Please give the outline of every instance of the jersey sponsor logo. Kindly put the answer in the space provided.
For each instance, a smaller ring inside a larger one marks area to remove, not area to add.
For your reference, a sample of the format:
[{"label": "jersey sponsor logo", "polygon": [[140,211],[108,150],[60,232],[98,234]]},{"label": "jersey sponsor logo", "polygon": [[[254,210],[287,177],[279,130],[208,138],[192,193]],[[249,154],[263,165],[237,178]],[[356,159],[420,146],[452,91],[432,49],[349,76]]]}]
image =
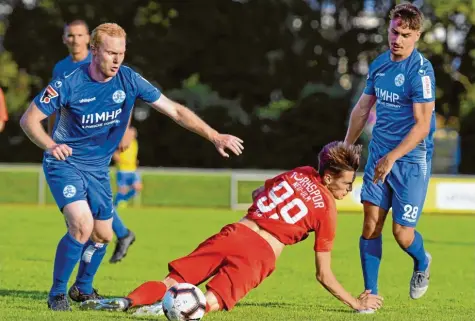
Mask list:
[{"label": "jersey sponsor logo", "polygon": [[422,69],[421,69],[418,71],[419,75],[423,76],[426,75],[426,70]]},{"label": "jersey sponsor logo", "polygon": [[395,85],[399,87],[403,85],[405,80],[405,78],[403,74],[398,74],[395,78]]},{"label": "jersey sponsor logo", "polygon": [[123,110],[120,108],[111,111],[105,111],[101,113],[94,113],[90,114],[82,115],[81,124],[82,122],[82,128],[94,128],[101,127],[117,123],[121,123],[119,119],[117,119]]},{"label": "jersey sponsor logo", "polygon": [[60,81],[56,81],[54,84],[55,87],[59,89],[62,85],[62,82]]},{"label": "jersey sponsor logo", "polygon": [[374,77],[384,77],[385,75],[385,73],[376,73],[376,76]]},{"label": "jersey sponsor logo", "polygon": [[113,93],[112,97],[113,101],[118,104],[123,102],[125,100],[126,96],[125,92],[122,90],[117,90]]},{"label": "jersey sponsor logo", "polygon": [[79,103],[88,103],[96,100],[96,97],[92,97],[90,98],[84,98],[79,100]]},{"label": "jersey sponsor logo", "polygon": [[423,96],[424,99],[428,99],[432,98],[432,89],[430,76],[424,76],[422,77],[421,78],[422,82]]},{"label": "jersey sponsor logo", "polygon": [[66,185],[63,190],[63,194],[65,198],[71,198],[75,196],[77,191],[75,187],[76,186],[70,185]]},{"label": "jersey sponsor logo", "polygon": [[45,90],[40,100],[40,102],[45,103],[50,103],[51,99],[58,97],[58,94],[56,90],[50,85],[48,85]]},{"label": "jersey sponsor logo", "polygon": [[376,95],[378,99],[392,103],[397,103],[400,97],[399,96],[397,93],[392,92],[388,90],[382,89],[378,87],[375,87],[375,89]]}]

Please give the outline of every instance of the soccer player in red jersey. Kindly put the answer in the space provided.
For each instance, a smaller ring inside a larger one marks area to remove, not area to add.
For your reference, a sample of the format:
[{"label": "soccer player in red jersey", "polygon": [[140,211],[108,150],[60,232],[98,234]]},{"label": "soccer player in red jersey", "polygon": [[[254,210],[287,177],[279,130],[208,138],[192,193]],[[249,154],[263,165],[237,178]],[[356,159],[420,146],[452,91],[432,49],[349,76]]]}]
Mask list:
[{"label": "soccer player in red jersey", "polygon": [[318,156],[318,171],[309,166],[296,168],[266,181],[264,185],[253,192],[253,203],[248,212],[239,222],[227,225],[217,234],[204,241],[190,254],[169,263],[169,274],[161,281],[150,281],[141,285],[124,298],[85,301],[80,307],[86,309],[122,311],[132,307],[141,306],[143,314],[163,314],[160,302],[168,289],[178,283],[189,283],[198,285],[211,278],[206,286],[207,290],[205,294],[207,300],[206,311],[230,310],[250,291],[257,286],[274,271],[276,262],[286,245],[291,245],[307,239],[310,232],[315,232],[315,242],[314,247],[317,280],[333,295],[342,302],[355,310],[378,309],[382,306],[382,298],[367,291],[355,298],[345,290],[335,277],[331,268],[331,252],[335,235],[337,214],[335,199],[343,199],[351,190],[360,159],[361,147],[340,142],[333,142],[323,147]]}]

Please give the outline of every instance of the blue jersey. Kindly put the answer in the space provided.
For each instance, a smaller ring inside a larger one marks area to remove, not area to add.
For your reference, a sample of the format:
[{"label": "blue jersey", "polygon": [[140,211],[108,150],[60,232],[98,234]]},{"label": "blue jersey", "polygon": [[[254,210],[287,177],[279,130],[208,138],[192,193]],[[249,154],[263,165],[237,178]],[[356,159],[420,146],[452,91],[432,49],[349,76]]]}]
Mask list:
[{"label": "blue jersey", "polygon": [[[383,156],[398,146],[407,135],[415,123],[413,112],[413,104],[435,101],[435,79],[433,67],[430,62],[414,49],[411,55],[403,61],[393,62],[390,57],[390,51],[385,52],[376,58],[370,66],[364,94],[377,96],[376,109],[377,120],[373,130],[371,143]],[[430,134],[415,148],[399,160],[420,163],[431,160],[433,148],[433,134],[435,130],[435,114],[433,111]]]},{"label": "blue jersey", "polygon": [[88,64],[92,61],[92,56],[91,52],[89,52],[86,58],[80,61],[76,62],[73,61],[71,56],[69,55],[65,58],[61,60],[54,66],[53,73],[53,79],[55,78],[62,77],[70,73],[79,67],[84,64]]},{"label": "blue jersey", "polygon": [[[136,99],[139,98],[146,102],[151,103],[159,99],[161,92],[129,67],[121,66],[116,76],[107,82],[97,82],[90,77],[88,70],[88,65],[83,65],[67,76],[54,79],[33,101],[44,114],[49,115],[56,111],[60,111],[58,124],[53,133],[53,140],[59,144],[66,144],[72,148],[72,156],[68,157],[66,161],[79,169],[88,171],[103,170],[109,165],[113,153],[116,149],[125,131]],[[45,162],[55,162],[54,158],[45,152]]]}]

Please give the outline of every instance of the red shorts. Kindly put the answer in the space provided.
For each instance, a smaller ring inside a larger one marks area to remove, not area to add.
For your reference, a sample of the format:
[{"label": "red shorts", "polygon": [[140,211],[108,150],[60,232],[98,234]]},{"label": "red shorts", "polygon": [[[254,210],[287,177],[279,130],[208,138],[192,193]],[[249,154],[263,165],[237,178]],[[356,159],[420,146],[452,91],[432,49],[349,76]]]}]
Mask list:
[{"label": "red shorts", "polygon": [[182,277],[185,282],[198,285],[213,277],[205,287],[221,298],[224,304],[224,309],[229,310],[251,290],[257,286],[274,271],[276,259],[272,248],[263,238],[246,226],[239,223],[235,223],[223,227],[221,231],[203,242],[189,255],[173,261],[169,263],[169,271],[176,273]]}]

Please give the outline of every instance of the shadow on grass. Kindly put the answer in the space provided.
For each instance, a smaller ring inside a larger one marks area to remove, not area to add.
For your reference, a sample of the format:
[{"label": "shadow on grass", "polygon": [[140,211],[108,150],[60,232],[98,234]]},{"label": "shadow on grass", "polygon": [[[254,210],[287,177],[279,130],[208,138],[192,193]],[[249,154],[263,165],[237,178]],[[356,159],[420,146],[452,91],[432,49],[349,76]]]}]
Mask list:
[{"label": "shadow on grass", "polygon": [[0,289],[0,297],[22,298],[27,299],[44,301],[46,302],[48,296],[48,292],[46,291],[40,291],[32,290],[28,291],[24,290],[14,290]]},{"label": "shadow on grass", "polygon": [[242,307],[253,307],[272,308],[286,308],[298,306],[298,304],[292,303],[293,304],[288,303],[275,301],[276,302],[247,302],[239,303],[235,306]]},{"label": "shadow on grass", "polygon": [[[24,290],[23,290],[0,289],[0,297],[20,298],[25,299],[44,301],[46,302],[48,297],[48,291]],[[115,295],[106,295],[105,298],[112,298],[123,297],[119,295],[113,296]]]},{"label": "shadow on grass", "polygon": [[436,241],[428,239],[424,239],[424,243],[431,244],[447,245],[452,246],[468,246],[473,247],[475,244],[474,242],[455,241]]},{"label": "shadow on grass", "polygon": [[329,308],[325,306],[313,306],[309,307],[308,304],[288,303],[275,301],[273,302],[247,302],[239,303],[235,306],[240,307],[248,307],[271,308],[283,308],[287,309],[291,308],[308,309],[316,310],[325,312],[329,312],[348,313],[354,314],[353,310],[342,308]]}]

